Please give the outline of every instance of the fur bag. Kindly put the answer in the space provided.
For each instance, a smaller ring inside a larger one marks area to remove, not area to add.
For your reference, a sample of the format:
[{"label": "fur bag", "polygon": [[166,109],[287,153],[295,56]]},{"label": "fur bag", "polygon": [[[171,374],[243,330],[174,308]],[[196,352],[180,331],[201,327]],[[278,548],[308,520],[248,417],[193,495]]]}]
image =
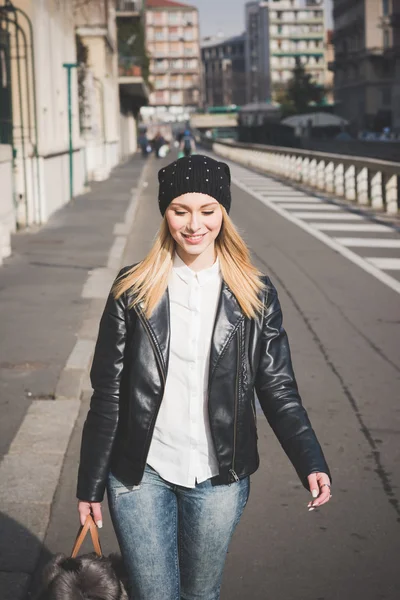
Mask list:
[{"label": "fur bag", "polygon": [[[41,589],[35,600],[128,600],[128,595],[126,591],[126,576],[121,556],[114,553],[105,558],[102,554],[97,528],[90,514],[86,520],[85,524],[78,534],[71,556],[67,557],[63,554],[57,554],[44,568],[41,581]],[[77,557],[77,554],[89,530],[95,551],[95,552]]]}]

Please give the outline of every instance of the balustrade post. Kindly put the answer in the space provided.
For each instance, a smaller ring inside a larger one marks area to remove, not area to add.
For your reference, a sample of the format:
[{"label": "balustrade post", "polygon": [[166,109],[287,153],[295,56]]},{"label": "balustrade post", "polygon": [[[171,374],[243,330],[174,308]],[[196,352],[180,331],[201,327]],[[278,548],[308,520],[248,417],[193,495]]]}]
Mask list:
[{"label": "balustrade post", "polygon": [[345,186],[345,195],[346,199],[351,200],[356,200],[356,182],[355,169],[354,165],[349,165],[345,170],[344,180]]},{"label": "balustrade post", "polygon": [[333,193],[334,189],[334,162],[330,162],[326,164],[325,169],[325,190],[328,192]]},{"label": "balustrade post", "polygon": [[310,162],[308,157],[302,157],[301,179],[303,183],[308,183],[309,181],[309,162]]},{"label": "balustrade post", "polygon": [[319,189],[324,190],[325,186],[325,161],[320,159],[317,163],[316,183],[316,187]]},{"label": "balustrade post", "polygon": [[334,171],[334,191],[336,195],[344,197],[344,167],[343,163],[340,163],[335,166]]},{"label": "balustrade post", "polygon": [[369,175],[367,166],[359,169],[356,177],[357,185],[357,202],[362,205],[369,205]]},{"label": "balustrade post", "polygon": [[393,175],[386,178],[385,184],[386,206],[386,212],[390,214],[397,214],[399,207],[399,180],[397,175]]},{"label": "balustrade post", "polygon": [[382,209],[384,206],[383,199],[382,176],[382,172],[378,171],[374,173],[371,179],[371,204],[373,208]]},{"label": "balustrade post", "polygon": [[309,182],[312,187],[317,187],[317,161],[314,157],[314,159],[311,159],[310,163],[309,172]]}]

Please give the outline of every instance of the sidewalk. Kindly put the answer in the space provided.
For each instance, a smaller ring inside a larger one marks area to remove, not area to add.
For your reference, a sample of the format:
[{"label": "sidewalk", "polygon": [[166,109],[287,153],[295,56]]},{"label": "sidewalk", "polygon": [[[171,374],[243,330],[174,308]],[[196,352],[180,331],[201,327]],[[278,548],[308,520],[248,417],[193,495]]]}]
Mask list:
[{"label": "sidewalk", "polygon": [[17,600],[25,598],[28,584],[38,559],[49,521],[51,508],[70,438],[80,410],[82,390],[87,386],[87,371],[91,358],[97,333],[99,318],[112,282],[119,268],[136,209],[136,201],[149,164],[136,156],[128,162],[117,167],[108,181],[93,184],[91,191],[61,209],[41,229],[17,233],[12,241],[14,252],[0,269],[0,408],[2,416],[0,430],[0,600]]}]

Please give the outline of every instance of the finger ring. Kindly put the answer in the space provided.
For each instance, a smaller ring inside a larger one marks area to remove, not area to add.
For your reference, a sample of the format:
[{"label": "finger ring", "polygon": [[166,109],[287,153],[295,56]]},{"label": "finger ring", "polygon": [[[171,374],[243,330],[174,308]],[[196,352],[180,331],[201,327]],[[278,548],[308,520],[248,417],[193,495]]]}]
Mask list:
[{"label": "finger ring", "polygon": [[327,486],[330,490],[331,486],[332,485],[325,483],[323,485],[322,483],[320,487],[322,488],[323,486]]}]

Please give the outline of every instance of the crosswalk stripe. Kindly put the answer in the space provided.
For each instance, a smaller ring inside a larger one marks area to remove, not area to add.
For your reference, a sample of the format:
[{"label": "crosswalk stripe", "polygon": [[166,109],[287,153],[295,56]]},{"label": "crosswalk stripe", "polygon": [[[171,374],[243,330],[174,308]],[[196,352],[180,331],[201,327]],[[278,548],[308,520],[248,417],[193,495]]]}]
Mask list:
[{"label": "crosswalk stripe", "polygon": [[350,221],[363,220],[364,217],[358,214],[354,213],[329,213],[307,212],[293,212],[289,213],[296,217],[304,220],[309,219],[327,220]]},{"label": "crosswalk stripe", "polygon": [[317,204],[308,203],[308,199],[306,203],[295,203],[289,202],[285,204],[281,204],[280,206],[285,209],[307,210],[332,211],[338,211],[342,209],[339,206],[328,204],[321,203]]},{"label": "crosswalk stripe", "polygon": [[320,204],[321,200],[317,198],[297,197],[283,196],[268,195],[266,194],[267,198],[272,201],[275,202],[283,202],[281,203],[287,202],[299,204],[306,202],[309,204]]},{"label": "crosswalk stripe", "polygon": [[393,233],[393,230],[385,225],[378,224],[364,223],[315,223],[311,222],[310,225],[322,231],[352,231],[356,233],[359,232],[374,232],[389,233]]},{"label": "crosswalk stripe", "polygon": [[400,248],[400,239],[392,239],[360,238],[346,238],[336,237],[335,240],[339,243],[347,247],[363,247],[386,248]]},{"label": "crosswalk stripe", "polygon": [[367,257],[366,260],[367,260],[377,267],[384,270],[400,270],[400,258],[395,258]]}]

